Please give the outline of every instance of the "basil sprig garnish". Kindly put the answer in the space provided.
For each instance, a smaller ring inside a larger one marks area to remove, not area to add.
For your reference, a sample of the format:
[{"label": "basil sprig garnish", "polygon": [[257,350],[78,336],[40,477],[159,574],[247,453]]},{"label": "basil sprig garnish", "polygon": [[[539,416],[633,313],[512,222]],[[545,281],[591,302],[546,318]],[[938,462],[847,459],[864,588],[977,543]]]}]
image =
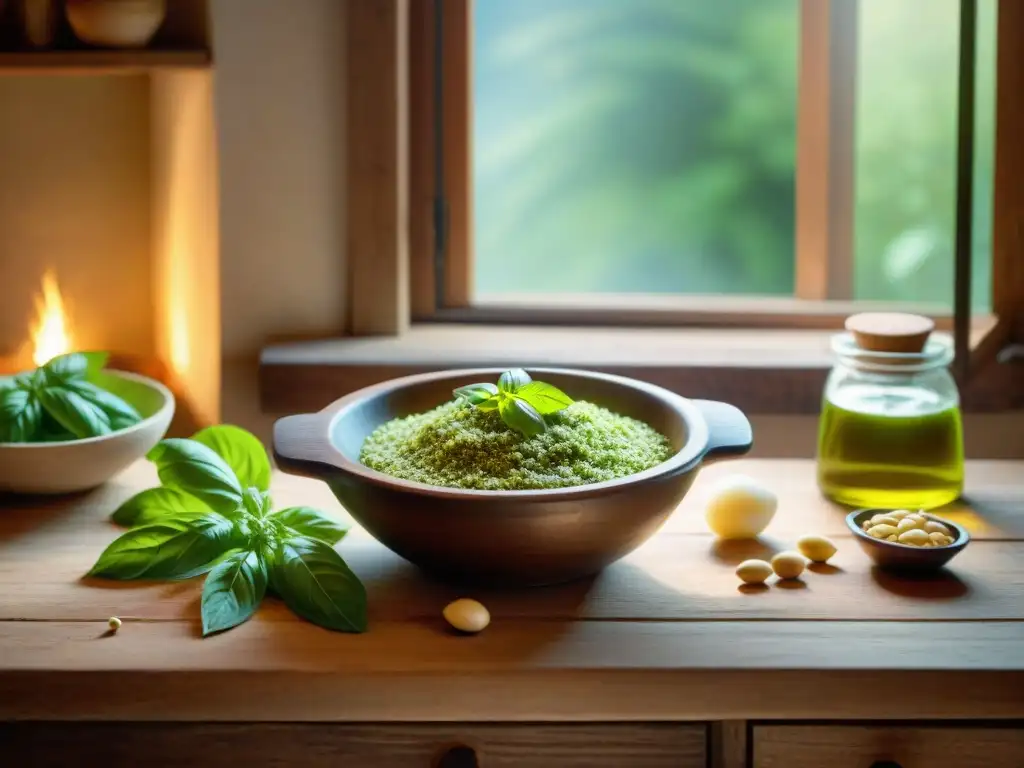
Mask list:
[{"label": "basil sprig garnish", "polygon": [[252,616],[268,591],[276,594],[301,617],[326,628],[349,632],[364,632],[367,626],[366,590],[333,546],[346,534],[346,528],[312,508],[298,506],[274,511],[269,491],[271,468],[263,445],[249,432],[229,424],[204,428],[190,439],[166,438],[146,456],[156,466],[161,486],[144,490],[126,501],[111,516],[115,523],[132,527],[107,547],[87,575],[118,580],[151,579],[184,579],[207,573],[200,604],[204,636],[234,627]]},{"label": "basil sprig garnish", "polygon": [[562,410],[574,402],[568,395],[552,385],[539,381],[535,381],[522,369],[512,369],[501,374],[497,384],[485,383],[470,384],[454,390],[454,395],[463,402],[482,411],[497,410],[504,423],[511,428],[527,436],[538,435],[548,428],[544,417]]},{"label": "basil sprig garnish", "polygon": [[106,363],[108,355],[102,352],[77,352],[58,356],[33,371],[0,380],[0,443],[33,443],[66,441],[105,435],[138,423],[142,418],[133,406],[101,386],[97,376]]}]

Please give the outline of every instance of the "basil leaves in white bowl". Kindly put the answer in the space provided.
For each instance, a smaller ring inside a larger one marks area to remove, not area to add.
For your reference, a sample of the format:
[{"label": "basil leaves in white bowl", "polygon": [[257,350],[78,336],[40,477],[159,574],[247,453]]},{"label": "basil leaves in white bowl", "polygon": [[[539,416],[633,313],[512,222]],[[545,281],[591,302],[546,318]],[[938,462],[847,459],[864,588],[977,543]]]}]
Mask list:
[{"label": "basil leaves in white bowl", "polygon": [[34,371],[0,379],[0,492],[54,494],[81,491],[96,487],[147,454],[164,436],[174,415],[174,395],[160,382],[135,374],[103,369],[108,355],[98,352],[80,352],[59,356]]}]

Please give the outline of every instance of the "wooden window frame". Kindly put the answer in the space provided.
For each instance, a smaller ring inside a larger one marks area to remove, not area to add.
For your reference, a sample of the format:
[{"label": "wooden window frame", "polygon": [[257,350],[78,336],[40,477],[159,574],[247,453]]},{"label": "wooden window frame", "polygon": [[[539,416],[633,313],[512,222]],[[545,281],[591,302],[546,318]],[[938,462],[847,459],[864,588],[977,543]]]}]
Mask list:
[{"label": "wooden window frame", "polygon": [[[725,394],[753,413],[814,413],[817,408],[828,356],[810,361],[807,352],[825,337],[808,329],[835,329],[849,313],[876,305],[849,301],[849,235],[852,219],[852,167],[843,125],[848,125],[854,69],[849,50],[819,44],[855,12],[857,0],[803,0],[802,56],[820,66],[801,68],[802,103],[799,115],[797,277],[795,298],[644,296],[573,296],[538,304],[533,297],[511,297],[500,305],[472,305],[471,82],[472,0],[347,0],[348,67],[348,335],[366,338],[267,348],[261,365],[265,408],[320,407],[320,400],[390,376],[452,365],[494,364],[493,323],[502,323],[519,364],[537,364],[522,358],[537,330],[517,332],[515,326],[551,326],[543,332],[565,334],[559,344],[575,344],[572,337],[607,350],[607,360],[580,359],[588,367],[648,378],[690,395]],[[993,188],[992,315],[974,325],[970,313],[959,312],[957,371],[968,410],[994,410],[1024,406],[1024,365],[1008,365],[1024,347],[1024,180],[1024,150],[1015,139],[1024,133],[1024,105],[1017,97],[1024,86],[1024,3],[999,0],[997,33],[996,158]],[[704,352],[731,330],[749,335],[748,349],[767,338],[775,349],[783,338],[803,340],[793,356],[805,362],[736,359],[728,342],[717,359],[693,363],[681,351],[689,337]],[[634,341],[646,353],[631,361],[601,336],[603,328],[586,326],[609,326],[612,333],[635,326]],[[673,332],[671,358],[658,358],[658,333]],[[954,330],[950,314],[901,305],[933,316],[942,330]],[[750,387],[751,373],[771,378],[771,391]],[[970,167],[966,143],[961,140],[957,168]],[[957,308],[969,307],[970,293],[957,285]],[[435,67],[434,35],[440,34],[441,72]],[[975,0],[961,0],[961,10],[974,18]],[[434,258],[440,247],[448,257],[443,270]],[[974,96],[961,77],[960,98]],[[440,110],[433,89],[442,83]],[[958,222],[970,209],[959,202]],[[964,248],[964,227],[959,227],[958,246]],[[823,249],[831,255],[827,261],[815,258]]]},{"label": "wooden window frame", "polygon": [[[412,319],[514,323],[837,328],[848,313],[852,295],[854,182],[853,138],[858,0],[801,0],[801,24],[797,139],[795,297],[625,295],[607,294],[506,295],[474,302],[472,294],[472,0],[414,0],[414,16],[410,29],[412,104],[414,118],[412,227],[414,231],[412,302]],[[926,305],[913,308],[934,317],[949,316],[943,309]],[[445,270],[437,270],[437,249],[444,249]],[[440,47],[442,74],[439,80],[435,48]],[[444,158],[439,180],[435,166],[438,154]],[[443,292],[437,292],[438,277],[445,283]],[[445,13],[435,16],[442,2]],[[443,114],[435,113],[438,100]]]},{"label": "wooden window frame", "polygon": [[[535,324],[649,325],[734,327],[837,328],[850,312],[867,307],[892,307],[878,302],[852,302],[854,180],[853,141],[858,0],[802,0],[797,139],[795,297],[623,295],[503,295],[499,301],[472,301],[472,268],[472,0],[411,0],[410,49],[411,112],[413,121],[411,233],[411,317],[413,321],[493,322]],[[952,313],[940,306],[900,304],[901,309],[920,312],[936,319],[942,328],[953,329]],[[442,78],[438,77],[434,35],[440,35]],[[962,0],[963,11],[975,16],[974,0]],[[444,248],[445,269],[437,270],[437,249]],[[436,113],[435,88],[440,86],[441,115]],[[993,305],[995,300],[998,269],[993,269]],[[443,168],[434,168],[437,155],[443,156]],[[443,291],[437,291],[437,278],[444,280]],[[443,3],[444,15],[436,16],[438,4]]]}]

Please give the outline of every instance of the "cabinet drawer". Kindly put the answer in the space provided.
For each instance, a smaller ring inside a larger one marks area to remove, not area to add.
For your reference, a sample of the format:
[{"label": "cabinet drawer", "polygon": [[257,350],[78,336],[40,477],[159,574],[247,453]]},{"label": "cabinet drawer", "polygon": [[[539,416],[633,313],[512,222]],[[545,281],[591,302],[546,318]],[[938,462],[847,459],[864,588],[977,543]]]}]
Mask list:
[{"label": "cabinet drawer", "polygon": [[1017,728],[994,728],[935,725],[924,726],[909,723],[887,726],[758,726],[753,729],[753,768],[869,768],[881,764],[888,768],[1013,768],[1024,766],[1024,730]]},{"label": "cabinet drawer", "polygon": [[[13,765],[30,765],[34,768],[62,768],[73,765],[146,766],[156,768],[201,768],[209,766],[243,765],[247,768],[336,768],[343,765],[364,768],[471,768],[476,764],[484,768],[706,768],[706,730],[703,724],[608,724],[602,723],[546,725],[524,724],[466,725],[455,724],[365,725],[305,724],[78,723],[15,723],[0,725],[0,754]],[[463,744],[474,751],[457,759],[450,749]]]}]

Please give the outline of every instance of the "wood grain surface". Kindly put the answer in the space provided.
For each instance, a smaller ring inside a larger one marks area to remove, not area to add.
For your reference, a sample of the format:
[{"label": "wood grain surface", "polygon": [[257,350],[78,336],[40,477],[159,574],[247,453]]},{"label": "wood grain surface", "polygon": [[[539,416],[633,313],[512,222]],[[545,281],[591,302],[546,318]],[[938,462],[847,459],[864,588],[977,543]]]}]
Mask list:
[{"label": "wood grain surface", "polygon": [[70,765],[143,765],[159,768],[178,768],[240,764],[270,768],[334,768],[338,766],[364,766],[368,768],[432,768],[455,744],[472,748],[481,766],[492,768],[706,768],[706,734],[702,725],[597,723],[577,725],[426,725],[244,724],[185,724],[119,723],[82,725],[43,723],[0,727],[0,745],[7,757],[34,768],[63,768]]},{"label": "wood grain surface", "polygon": [[[597,576],[543,589],[495,590],[430,581],[410,564],[373,542],[353,540],[341,544],[338,549],[368,589],[371,621],[432,619],[450,600],[469,595],[485,603],[495,619],[704,621],[709,620],[908,620],[1024,619],[1024,571],[1017,560],[1022,546],[1011,542],[974,541],[939,575],[915,579],[897,576],[875,569],[852,540],[840,540],[840,550],[828,565],[810,567],[800,579],[758,587],[741,585],[734,573],[736,563],[753,556],[767,557],[784,543],[718,545],[710,536],[663,534]],[[0,620],[104,621],[113,614],[125,620],[187,620],[197,615],[202,578],[181,582],[121,582],[81,578],[118,530],[97,520],[97,530],[53,537],[47,542],[45,559],[26,549],[0,553]],[[282,603],[269,597],[260,611],[268,622],[294,620]]]},{"label": "wood grain surface", "polygon": [[[369,590],[371,620],[434,619],[446,603],[468,592],[485,602],[496,619],[718,620],[723,619],[827,620],[831,619],[908,620],[1024,619],[1024,572],[1017,559],[1019,530],[1024,528],[1023,504],[1024,492],[988,482],[986,495],[994,499],[1003,491],[1005,502],[963,507],[948,515],[973,529],[977,537],[939,576],[919,579],[900,578],[874,568],[843,524],[844,511],[821,500],[805,480],[808,462],[739,462],[739,468],[779,490],[781,509],[761,541],[722,543],[707,533],[702,514],[703,497],[731,465],[709,466],[663,532],[617,564],[595,577],[541,590],[481,590],[432,581],[356,527],[339,549]],[[7,504],[0,518],[0,620],[104,621],[113,614],[127,620],[187,620],[196,617],[202,579],[187,582],[125,583],[83,578],[103,548],[121,532],[108,521],[109,512],[137,489],[157,481],[150,465],[140,463],[103,489],[70,500]],[[802,579],[762,588],[741,586],[733,571],[740,561],[793,548],[798,536],[809,531],[834,535],[840,550],[828,565],[810,567]],[[274,484],[279,505],[308,504],[342,518],[346,516],[323,483],[278,474]],[[294,619],[279,601],[268,599],[260,613],[268,621],[290,621]],[[977,473],[997,474],[991,466],[981,465]]]},{"label": "wood grain surface", "polygon": [[[313,720],[482,719],[669,717],[704,720],[775,716],[810,717],[872,717],[877,710],[911,706],[937,717],[1024,717],[1024,542],[1024,489],[1016,481],[1024,464],[986,461],[968,466],[970,503],[949,512],[977,536],[940,576],[912,579],[877,572],[842,526],[845,511],[817,498],[810,461],[739,461],[708,467],[663,531],[627,558],[593,578],[547,589],[484,591],[431,581],[356,527],[338,547],[370,592],[370,631],[363,635],[339,635],[299,621],[277,600],[268,598],[252,621],[227,633],[203,640],[199,630],[200,581],[122,584],[80,578],[118,531],[106,518],[121,501],[157,480],[150,465],[138,464],[97,492],[59,499],[0,499],[0,717]],[[703,527],[702,500],[718,476],[739,470],[778,490],[780,511],[759,542],[720,544]],[[814,567],[799,581],[760,588],[741,587],[732,570],[741,559],[787,548],[806,531],[833,534],[840,550],[829,566]],[[455,636],[439,616],[447,601],[466,594],[482,600],[493,614],[489,630],[476,637]],[[278,474],[273,483],[278,506],[308,504],[343,518],[345,514],[322,483]],[[874,686],[862,698],[822,701],[811,696],[823,671]],[[116,636],[105,632],[111,614],[125,621]],[[938,694],[962,676],[957,698]],[[756,680],[757,696],[745,693]]]},{"label": "wood grain surface", "polygon": [[890,761],[904,768],[1020,768],[1024,763],[1024,731],[1018,727],[974,728],[939,726],[923,728],[920,724],[901,723],[888,726],[875,725],[867,726],[760,726],[753,729],[753,768],[868,768],[876,762]]}]

